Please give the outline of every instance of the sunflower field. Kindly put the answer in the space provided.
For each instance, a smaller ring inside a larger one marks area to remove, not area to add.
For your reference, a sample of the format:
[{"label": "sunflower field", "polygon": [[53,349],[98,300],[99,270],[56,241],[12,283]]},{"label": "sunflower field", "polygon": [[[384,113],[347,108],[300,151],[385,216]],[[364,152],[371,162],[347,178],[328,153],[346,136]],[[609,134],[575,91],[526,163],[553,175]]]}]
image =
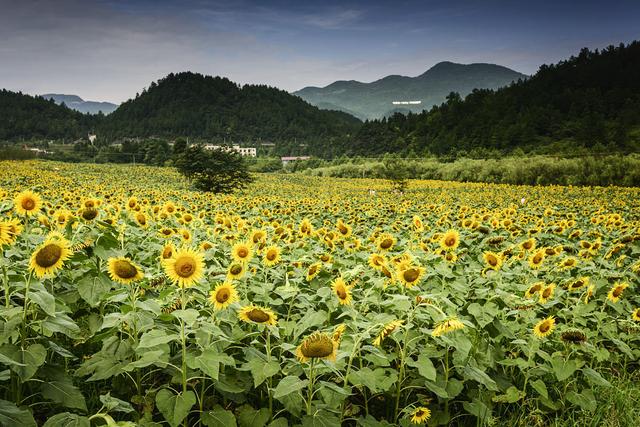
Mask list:
[{"label": "sunflower field", "polygon": [[640,188],[535,187],[412,180],[405,194],[395,194],[386,181],[311,177],[299,175],[261,175],[247,190],[230,196],[191,192],[186,181],[170,168],[30,162],[0,162],[0,426],[283,426],[495,425],[517,413],[529,425],[544,425],[558,413],[597,411],[601,391],[613,387],[613,378],[637,371],[640,354]]}]

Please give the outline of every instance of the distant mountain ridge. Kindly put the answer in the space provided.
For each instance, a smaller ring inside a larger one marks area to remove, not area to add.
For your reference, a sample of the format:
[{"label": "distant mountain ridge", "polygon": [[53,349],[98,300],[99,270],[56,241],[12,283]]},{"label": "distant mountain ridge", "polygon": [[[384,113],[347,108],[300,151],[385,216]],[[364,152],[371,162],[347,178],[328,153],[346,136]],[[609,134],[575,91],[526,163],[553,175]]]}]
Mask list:
[{"label": "distant mountain ridge", "polygon": [[[475,89],[495,89],[505,86],[520,79],[526,79],[528,76],[503,66],[485,63],[459,64],[451,62],[440,62],[419,76],[413,77],[390,75],[370,83],[365,83],[353,80],[347,81],[337,81],[325,87],[306,87],[293,93],[311,104],[323,109],[331,109],[343,111],[363,119],[372,119],[381,118],[395,112],[420,112],[442,103],[450,92],[456,92],[464,97]],[[422,101],[416,105],[394,105],[393,101]]]},{"label": "distant mountain ridge", "polygon": [[119,105],[107,102],[87,101],[76,95],[54,94],[43,94],[42,97],[46,99],[53,99],[59,106],[63,103],[68,107],[76,111],[83,113],[96,114],[101,111],[104,115],[109,114],[117,109]]}]

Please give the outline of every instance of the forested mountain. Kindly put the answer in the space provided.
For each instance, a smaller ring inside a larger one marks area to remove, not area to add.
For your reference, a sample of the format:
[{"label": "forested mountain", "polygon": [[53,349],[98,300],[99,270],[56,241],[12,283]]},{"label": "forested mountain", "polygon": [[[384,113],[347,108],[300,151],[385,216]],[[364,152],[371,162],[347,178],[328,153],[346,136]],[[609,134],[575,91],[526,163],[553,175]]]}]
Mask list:
[{"label": "forested mountain", "polygon": [[129,136],[156,136],[163,137],[186,136],[221,141],[225,140],[254,142],[258,140],[274,142],[287,141],[303,142],[310,141],[329,141],[333,138],[345,139],[349,135],[355,133],[362,124],[359,120],[343,112],[321,110],[286,92],[275,88],[259,85],[240,86],[225,78],[205,76],[189,72],[168,75],[150,86],[146,91],[121,105],[116,111],[106,117],[99,130],[106,139]]},{"label": "forested mountain", "polygon": [[[478,63],[465,65],[448,62],[440,62],[418,77],[409,77],[397,75],[391,75],[370,83],[364,83],[356,81],[337,81],[323,88],[307,87],[293,94],[320,108],[345,111],[362,119],[378,119],[396,112],[412,112],[417,113],[443,102],[450,92],[456,92],[464,97],[476,88],[485,88],[494,89],[509,85],[511,82],[526,78],[525,75],[499,65]],[[393,105],[393,101],[422,101],[418,104]]]},{"label": "forested mountain", "polygon": [[88,116],[56,104],[53,100],[46,100],[42,98],[9,91],[2,89],[0,93],[0,141],[11,141],[41,139],[63,139],[72,140],[87,134],[99,118],[95,116]]},{"label": "forested mountain", "polygon": [[52,94],[44,94],[40,95],[45,99],[53,99],[59,106],[63,103],[69,108],[82,113],[97,114],[101,112],[104,114],[108,114],[114,111],[119,105],[107,102],[90,101],[86,101],[76,95]]},{"label": "forested mountain", "polygon": [[397,114],[387,119],[365,122],[350,147],[349,154],[379,154],[387,152],[426,152],[444,154],[453,152],[496,149],[506,151],[519,147],[528,150],[540,150],[550,146],[567,148],[578,146],[623,151],[640,150],[640,41],[628,45],[610,46],[600,51],[581,50],[579,55],[553,65],[543,65],[533,77],[498,90],[475,90],[464,99],[454,92],[448,96],[446,102],[426,112],[407,115]]}]

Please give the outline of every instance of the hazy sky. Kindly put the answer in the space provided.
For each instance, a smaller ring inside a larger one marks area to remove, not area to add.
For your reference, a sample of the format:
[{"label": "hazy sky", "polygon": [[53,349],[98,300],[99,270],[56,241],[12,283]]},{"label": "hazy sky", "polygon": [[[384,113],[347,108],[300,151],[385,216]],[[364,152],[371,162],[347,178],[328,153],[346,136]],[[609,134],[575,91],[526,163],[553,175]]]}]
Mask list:
[{"label": "hazy sky", "polygon": [[206,74],[226,76],[239,83],[262,83],[293,91],[309,85],[324,86],[336,80],[372,81],[389,74],[419,75],[439,61],[498,63],[528,74],[534,73],[540,64],[555,62],[576,53],[583,47],[595,48],[640,39],[640,0],[488,0],[304,1],[269,1],[245,0],[230,2],[211,0],[172,1],[168,0],[0,0],[0,87],[35,94],[51,92],[81,95],[84,99],[122,102],[167,73],[189,70]]}]

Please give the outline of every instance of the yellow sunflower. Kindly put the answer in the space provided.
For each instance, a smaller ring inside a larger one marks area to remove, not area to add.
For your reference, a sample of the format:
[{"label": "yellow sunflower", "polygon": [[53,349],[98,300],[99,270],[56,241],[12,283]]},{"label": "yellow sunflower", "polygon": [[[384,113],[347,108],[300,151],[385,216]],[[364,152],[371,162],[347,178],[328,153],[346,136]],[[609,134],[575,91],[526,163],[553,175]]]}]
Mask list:
[{"label": "yellow sunflower", "polygon": [[443,234],[439,242],[441,247],[441,248],[447,251],[454,251],[459,246],[460,242],[460,237],[458,231],[452,229]]},{"label": "yellow sunflower", "polygon": [[416,424],[421,424],[429,420],[431,416],[431,412],[428,408],[424,407],[416,407],[411,413],[411,423]]},{"label": "yellow sunflower", "polygon": [[490,251],[486,251],[483,255],[484,262],[487,264],[488,268],[498,271],[500,269],[503,263],[503,259],[502,256]]},{"label": "yellow sunflower", "polygon": [[454,316],[447,319],[437,324],[431,334],[432,336],[437,337],[464,328],[464,324]]},{"label": "yellow sunflower", "polygon": [[632,313],[632,319],[635,321],[640,322],[640,308],[636,308]]},{"label": "yellow sunflower", "polygon": [[340,324],[335,327],[332,337],[332,340],[338,343],[339,344],[344,333],[346,329],[346,325],[344,324]]},{"label": "yellow sunflower", "polygon": [[263,262],[265,266],[270,267],[275,265],[279,263],[281,259],[281,250],[278,246],[272,245],[267,248],[264,252],[263,258]]},{"label": "yellow sunflower", "polygon": [[542,290],[543,286],[545,286],[545,282],[538,282],[533,284],[529,287],[525,293],[525,298],[530,298]]},{"label": "yellow sunflower", "polygon": [[335,361],[339,343],[332,339],[328,334],[320,332],[315,332],[305,338],[301,344],[296,349],[295,355],[302,363],[307,362],[312,359],[323,359],[333,361]]},{"label": "yellow sunflower", "polygon": [[544,249],[536,252],[531,255],[528,260],[529,265],[531,269],[538,269],[541,267],[546,255],[545,251]]},{"label": "yellow sunflower", "polygon": [[322,264],[318,262],[316,263],[311,264],[307,270],[306,279],[308,282],[312,281],[320,272],[322,269]]},{"label": "yellow sunflower", "polygon": [[193,286],[202,278],[204,270],[204,259],[202,253],[196,251],[188,248],[182,248],[175,253],[173,257],[168,259],[163,262],[165,272],[170,279],[180,287],[184,288]]},{"label": "yellow sunflower", "polygon": [[42,205],[41,199],[39,195],[29,190],[25,190],[17,195],[14,200],[14,209],[18,215],[26,215],[30,216],[38,213]]},{"label": "yellow sunflower", "polygon": [[402,320],[393,320],[385,325],[376,337],[373,342],[373,346],[380,346],[384,339],[390,335],[399,327],[404,323]]},{"label": "yellow sunflower", "polygon": [[142,279],[144,275],[141,269],[128,258],[124,257],[108,258],[108,268],[109,274],[112,280],[123,284],[128,284]]},{"label": "yellow sunflower", "polygon": [[620,283],[621,282],[616,282],[613,286],[608,293],[607,297],[611,302],[615,303],[619,301],[621,297],[624,290],[629,286],[628,283],[624,282]]},{"label": "yellow sunflower", "polygon": [[544,304],[545,303],[549,301],[553,297],[556,286],[555,284],[550,284],[542,289],[540,292],[539,302]]},{"label": "yellow sunflower", "polygon": [[333,281],[332,285],[332,289],[334,293],[337,297],[341,305],[350,305],[352,298],[351,291],[351,287],[347,285],[342,277],[340,277]]},{"label": "yellow sunflower", "polygon": [[543,338],[551,334],[555,326],[555,317],[549,317],[542,320],[537,323],[533,329],[533,334],[539,338]]},{"label": "yellow sunflower", "polygon": [[59,236],[49,238],[37,248],[31,256],[29,265],[30,269],[34,271],[37,277],[42,278],[51,276],[62,267],[64,263],[72,254],[69,241]]},{"label": "yellow sunflower", "polygon": [[232,249],[232,256],[235,261],[245,263],[249,262],[253,256],[253,252],[251,247],[248,243],[241,242],[234,245]]},{"label": "yellow sunflower", "polygon": [[238,301],[239,297],[236,289],[234,285],[230,283],[221,283],[216,286],[214,290],[210,292],[209,300],[214,306],[215,310],[222,310],[226,308],[235,302]]},{"label": "yellow sunflower", "polygon": [[172,258],[174,253],[175,253],[175,247],[170,243],[169,243],[164,246],[160,257],[161,261],[166,260]]},{"label": "yellow sunflower", "polygon": [[573,281],[569,284],[568,289],[569,291],[573,291],[578,290],[589,284],[589,277],[583,276]]},{"label": "yellow sunflower", "polygon": [[392,250],[397,241],[395,237],[390,234],[386,233],[384,233],[378,238],[377,243],[376,245],[378,250],[383,251],[388,251]]},{"label": "yellow sunflower", "polygon": [[368,265],[377,270],[381,270],[382,268],[387,262],[386,258],[382,255],[375,253],[373,253],[369,256],[368,261]]},{"label": "yellow sunflower", "polygon": [[398,267],[397,276],[402,283],[407,287],[410,288],[416,285],[420,282],[426,271],[424,267],[410,265],[410,264],[401,263]]},{"label": "yellow sunflower", "polygon": [[249,305],[241,308],[238,314],[239,319],[245,322],[249,323],[264,324],[274,326],[277,324],[277,318],[275,314],[270,309],[253,305]]},{"label": "yellow sunflower", "polygon": [[232,262],[229,266],[227,270],[227,278],[230,280],[236,280],[242,278],[246,272],[246,268],[245,264],[240,263],[236,262]]}]

